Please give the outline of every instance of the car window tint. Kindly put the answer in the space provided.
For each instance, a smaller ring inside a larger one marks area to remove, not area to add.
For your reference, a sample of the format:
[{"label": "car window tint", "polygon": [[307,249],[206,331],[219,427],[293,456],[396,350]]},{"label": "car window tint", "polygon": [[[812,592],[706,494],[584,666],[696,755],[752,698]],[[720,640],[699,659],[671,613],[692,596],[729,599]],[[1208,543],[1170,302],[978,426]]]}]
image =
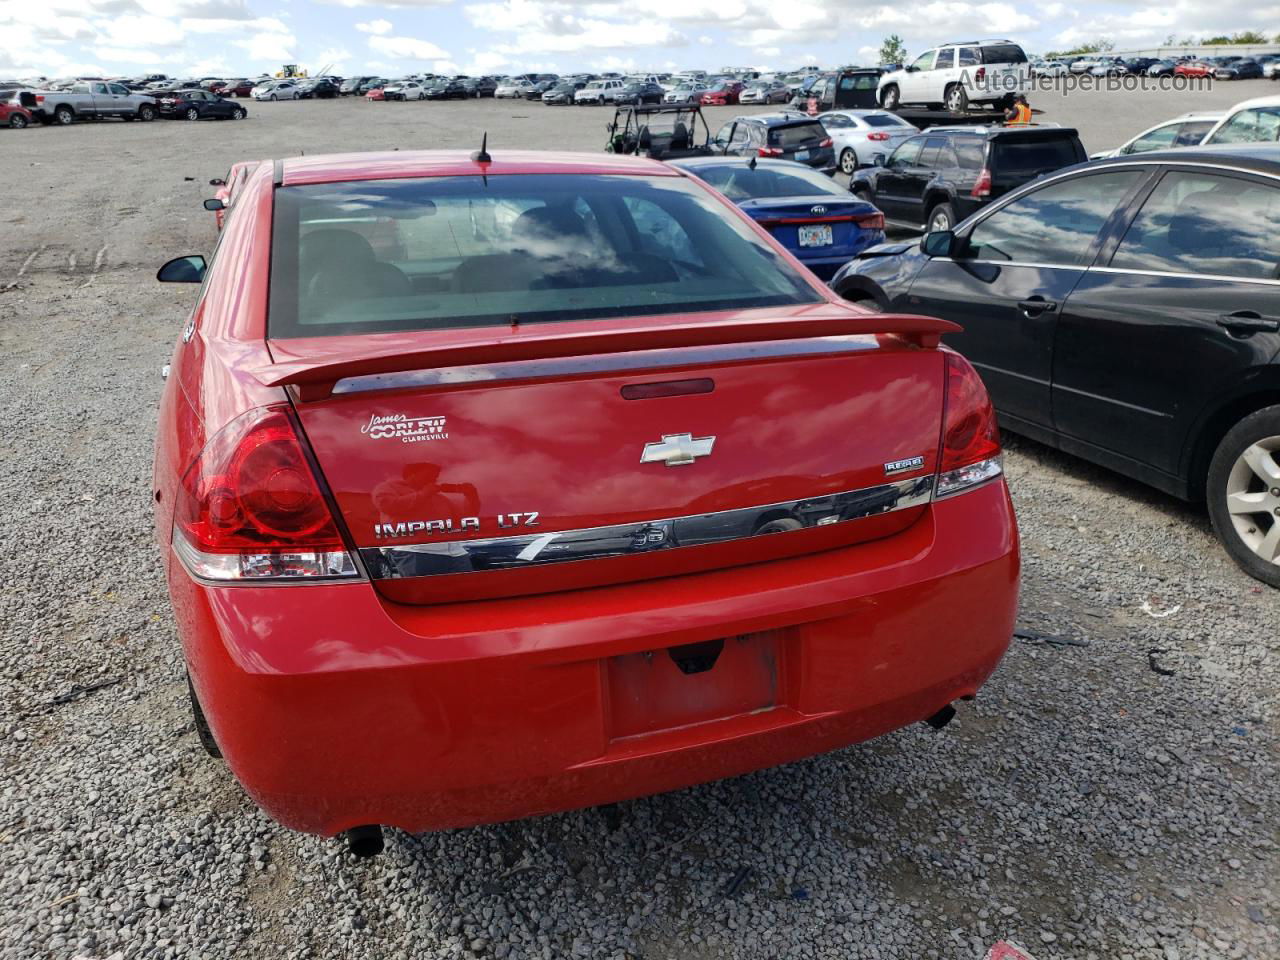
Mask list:
[{"label": "car window tint", "polygon": [[1126,154],[1140,153],[1172,146],[1178,130],[1178,125],[1170,124],[1148,133],[1136,139],[1121,152]]},{"label": "car window tint", "polygon": [[939,51],[934,64],[934,69],[947,69],[955,66],[956,58],[956,53],[955,48],[947,48]]},{"label": "car window tint", "polygon": [[917,137],[906,141],[897,148],[892,154],[889,162],[889,166],[913,166],[919,156],[924,143],[924,137]]},{"label": "car window tint", "polygon": [[533,323],[814,303],[820,298],[809,282],[749,225],[698,184],[679,177],[546,174],[502,177],[465,176],[318,184],[276,189],[272,232],[268,329],[271,338],[357,334],[380,330],[421,330]]},{"label": "car window tint", "polygon": [[986,64],[1017,64],[1027,62],[1027,57],[1020,46],[1011,44],[995,44],[981,48],[983,59]]},{"label": "car window tint", "polygon": [[850,128],[855,126],[854,121],[847,117],[839,114],[826,114],[819,118],[824,127],[828,129],[845,128]]},{"label": "car window tint", "polygon": [[958,165],[965,169],[975,171],[981,170],[985,164],[986,140],[976,137],[954,137],[952,143],[957,159]]},{"label": "car window tint", "polygon": [[1145,173],[1132,170],[1075,177],[1045,186],[1010,203],[977,224],[968,237],[969,257],[989,261],[1015,261],[1040,264],[1072,265],[1085,263],[1095,238],[1120,201]]},{"label": "car window tint", "polygon": [[817,122],[804,123],[773,127],[769,129],[768,140],[769,145],[786,149],[803,146],[825,139],[826,135],[825,131],[821,124]]},{"label": "car window tint", "polygon": [[103,83],[94,83],[92,86],[92,92],[96,95],[107,95],[109,92],[107,84]]},{"label": "car window tint", "polygon": [[1085,159],[1080,153],[1077,139],[1073,136],[1030,137],[1018,136],[1005,136],[995,138],[992,143],[991,166],[1005,176],[1022,176],[1029,179],[1039,175],[1057,170]]},{"label": "car window tint", "polygon": [[888,127],[908,127],[911,125],[896,116],[889,114],[868,114],[861,117],[861,121],[869,127],[883,128]]},{"label": "car window tint", "polygon": [[1163,177],[1125,234],[1110,264],[1117,268],[1203,274],[1254,279],[1277,279],[1277,267],[1280,262],[1280,237],[1275,229],[1280,220],[1280,188],[1241,178],[1209,174],[1170,172]]},{"label": "car window tint", "polygon": [[925,140],[922,150],[916,165],[922,167],[934,169],[939,168],[943,151],[946,145],[945,139],[940,137],[930,137]]},{"label": "car window tint", "polygon": [[110,89],[111,93],[117,95],[129,95],[130,91],[124,86],[117,84],[111,84]]},{"label": "car window tint", "polygon": [[1215,134],[1211,142],[1218,144],[1254,142],[1268,142],[1280,139],[1280,106],[1253,108],[1235,113]]},{"label": "car window tint", "polygon": [[981,58],[979,49],[975,47],[960,47],[958,53],[958,65],[961,67],[975,66],[981,63]]},{"label": "car window tint", "polygon": [[1183,123],[1179,128],[1173,144],[1175,147],[1199,145],[1204,137],[1215,124],[1214,120],[1197,120]]}]

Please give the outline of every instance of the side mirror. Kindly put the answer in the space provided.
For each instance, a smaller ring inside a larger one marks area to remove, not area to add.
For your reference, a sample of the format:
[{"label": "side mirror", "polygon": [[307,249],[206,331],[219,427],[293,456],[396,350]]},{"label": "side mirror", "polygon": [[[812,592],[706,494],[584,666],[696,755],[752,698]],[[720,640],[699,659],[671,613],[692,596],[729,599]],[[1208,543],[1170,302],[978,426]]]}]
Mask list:
[{"label": "side mirror", "polygon": [[206,211],[217,211],[225,209],[226,205],[222,199],[216,198],[208,198],[203,201],[203,206]]},{"label": "side mirror", "polygon": [[202,255],[192,255],[173,259],[164,264],[157,272],[156,278],[159,282],[174,283],[199,283],[203,281],[207,263]]},{"label": "side mirror", "polygon": [[873,155],[872,160],[873,166],[882,168],[887,165],[886,156],[883,154],[878,153]]},{"label": "side mirror", "polygon": [[950,257],[957,246],[957,238],[953,231],[936,231],[926,234],[921,243],[921,248],[925,255],[932,258],[937,257]]}]

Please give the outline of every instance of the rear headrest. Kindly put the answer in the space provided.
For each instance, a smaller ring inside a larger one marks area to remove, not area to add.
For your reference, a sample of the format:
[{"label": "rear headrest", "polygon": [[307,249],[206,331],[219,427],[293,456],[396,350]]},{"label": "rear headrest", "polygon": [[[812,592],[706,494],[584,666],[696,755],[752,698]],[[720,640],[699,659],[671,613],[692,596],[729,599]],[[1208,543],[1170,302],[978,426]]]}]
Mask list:
[{"label": "rear headrest", "polygon": [[374,251],[366,238],[352,231],[334,228],[326,228],[308,234],[302,239],[300,247],[300,258],[302,262],[310,264],[351,263],[371,261],[375,259]]},{"label": "rear headrest", "polygon": [[578,214],[566,207],[543,206],[527,210],[516,219],[512,226],[512,237],[513,243],[532,252],[544,254],[551,252],[551,246],[578,247],[588,234],[585,222]]}]

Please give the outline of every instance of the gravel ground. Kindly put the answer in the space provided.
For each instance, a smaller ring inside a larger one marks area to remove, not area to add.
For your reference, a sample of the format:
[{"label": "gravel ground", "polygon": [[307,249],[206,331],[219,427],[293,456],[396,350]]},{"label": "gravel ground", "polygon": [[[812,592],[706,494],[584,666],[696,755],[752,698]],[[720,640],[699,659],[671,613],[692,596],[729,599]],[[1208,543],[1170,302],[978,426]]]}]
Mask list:
[{"label": "gravel ground", "polygon": [[[255,105],[244,124],[106,124],[0,134],[9,186],[0,215],[0,503],[0,770],[0,958],[313,957],[978,958],[999,937],[1021,941],[1040,959],[1159,960],[1280,957],[1280,770],[1276,706],[1279,596],[1245,577],[1222,554],[1201,511],[1033,443],[1011,440],[1007,464],[1024,536],[1023,623],[1052,640],[1019,639],[985,691],[941,734],[920,727],[784,768],[624,804],[615,830],[599,810],[419,837],[392,834],[383,858],[353,862],[337,842],[288,833],[258,813],[223,767],[201,754],[186,707],[181,658],[151,537],[150,450],[159,375],[190,304],[190,289],[151,282],[161,260],[212,246],[212,218],[198,207],[207,179],[242,157],[365,147],[472,145],[487,128],[491,146],[600,148],[606,113],[522,104],[371,104],[347,102]],[[1182,97],[1142,105],[1063,102],[1061,119],[1079,124],[1090,150],[1111,146],[1162,116],[1207,104]],[[1269,88],[1242,82],[1212,91],[1225,104]]]}]

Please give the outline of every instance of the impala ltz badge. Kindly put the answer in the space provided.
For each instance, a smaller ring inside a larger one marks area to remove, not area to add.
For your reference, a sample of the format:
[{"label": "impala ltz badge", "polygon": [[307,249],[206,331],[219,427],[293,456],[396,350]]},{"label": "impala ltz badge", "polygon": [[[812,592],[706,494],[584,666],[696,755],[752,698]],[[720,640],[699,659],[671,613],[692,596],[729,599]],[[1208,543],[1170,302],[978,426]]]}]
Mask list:
[{"label": "impala ltz badge", "polygon": [[642,453],[641,463],[663,463],[668,467],[693,464],[696,458],[710,455],[716,438],[714,436],[695,438],[689,433],[671,435],[663,435],[661,442],[646,443]]},{"label": "impala ltz badge", "polygon": [[[374,533],[378,538],[405,537],[417,534],[444,534],[477,532],[492,526],[494,521],[473,517],[461,517],[456,520],[451,518],[428,520],[417,520],[394,523],[379,523],[374,525]],[[539,511],[502,513],[496,516],[496,526],[500,529],[510,529],[520,527],[539,527]]]},{"label": "impala ltz badge", "polygon": [[884,471],[886,475],[889,475],[920,468],[924,465],[925,460],[924,456],[915,456],[909,458],[891,461],[884,464]]},{"label": "impala ltz badge", "polygon": [[361,433],[375,439],[395,438],[404,443],[413,443],[448,439],[445,416],[419,417],[409,417],[403,414],[374,415],[361,428]]}]

